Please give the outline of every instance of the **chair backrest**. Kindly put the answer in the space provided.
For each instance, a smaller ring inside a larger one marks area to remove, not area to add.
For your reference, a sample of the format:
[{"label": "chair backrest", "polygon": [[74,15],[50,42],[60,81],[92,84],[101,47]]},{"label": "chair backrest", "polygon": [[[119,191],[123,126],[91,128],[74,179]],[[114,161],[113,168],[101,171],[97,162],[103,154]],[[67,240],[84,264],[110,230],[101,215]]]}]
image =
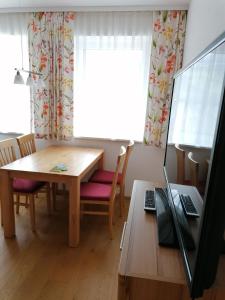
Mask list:
[{"label": "chair backrest", "polygon": [[185,182],[185,150],[181,149],[179,145],[180,144],[175,144],[176,155],[177,159],[177,183],[180,184],[184,184]]},{"label": "chair backrest", "polygon": [[0,141],[0,167],[1,167],[15,161],[16,160],[15,147],[15,139],[5,139],[7,140]]},{"label": "chair backrest", "polygon": [[121,146],[120,150],[120,154],[118,155],[116,168],[114,173],[112,185],[111,197],[110,201],[113,201],[115,197],[116,193],[117,182],[118,178],[119,171],[121,168],[124,162],[126,154],[126,150],[124,146]]},{"label": "chair backrest", "polygon": [[134,146],[134,141],[130,141],[127,147],[126,148],[126,154],[123,165],[122,170],[122,172],[121,185],[125,184],[124,183],[126,174],[128,163],[129,158]]},{"label": "chair backrest", "polygon": [[188,154],[188,159],[189,163],[190,171],[191,184],[196,187],[198,188],[199,184],[199,163],[195,160],[193,158],[193,154],[194,153],[190,152]]},{"label": "chair backrest", "polygon": [[17,137],[17,141],[20,151],[21,158],[22,157],[24,157],[33,153],[36,152],[36,148],[35,143],[34,134],[26,134],[28,135],[23,135],[19,137]]}]

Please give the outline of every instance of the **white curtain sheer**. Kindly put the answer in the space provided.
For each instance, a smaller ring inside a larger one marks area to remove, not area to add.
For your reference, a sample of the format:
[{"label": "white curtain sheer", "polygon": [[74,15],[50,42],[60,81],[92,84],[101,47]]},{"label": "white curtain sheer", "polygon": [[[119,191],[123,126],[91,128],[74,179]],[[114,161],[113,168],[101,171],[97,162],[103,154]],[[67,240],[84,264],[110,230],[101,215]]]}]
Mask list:
[{"label": "white curtain sheer", "polygon": [[129,139],[142,140],[143,136],[144,124],[147,96],[147,87],[149,67],[151,38],[152,18],[152,12],[115,12],[93,13],[78,13],[76,14],[75,27],[75,56],[74,89],[75,94],[74,109],[74,136],[81,136],[102,138]]},{"label": "white curtain sheer", "polygon": [[29,70],[27,29],[29,14],[27,13],[11,13],[9,14],[0,14],[0,38],[1,42],[0,53],[0,64],[1,68],[0,77],[0,88],[1,92],[0,103],[0,132],[11,132],[26,133],[30,131],[30,90],[28,86],[24,85],[17,85],[13,83],[16,72],[15,72],[14,68],[22,68],[22,53],[23,55],[23,67]]},{"label": "white curtain sheer", "polygon": [[224,52],[215,50],[190,68],[184,73],[176,79],[176,84],[174,89],[173,102],[170,125],[169,136],[169,142],[201,147],[211,148],[213,143],[214,134],[221,96],[221,86],[223,85],[224,71],[225,65]]}]

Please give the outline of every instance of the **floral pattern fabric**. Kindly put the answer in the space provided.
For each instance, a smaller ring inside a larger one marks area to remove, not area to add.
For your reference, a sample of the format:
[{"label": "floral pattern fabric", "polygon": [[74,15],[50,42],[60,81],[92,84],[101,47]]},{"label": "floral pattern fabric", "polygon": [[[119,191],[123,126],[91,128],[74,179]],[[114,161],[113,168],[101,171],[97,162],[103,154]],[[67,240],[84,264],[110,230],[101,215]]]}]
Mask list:
[{"label": "floral pattern fabric", "polygon": [[[75,13],[71,12],[40,12],[33,13],[29,26],[29,48],[30,70],[36,72],[41,73],[44,81],[44,86],[33,85],[31,92],[34,115],[33,123],[36,137],[50,139],[67,139],[73,137],[73,71],[74,63],[73,59],[74,55],[74,36],[73,32]],[[33,75],[33,81],[38,80],[37,76]]]},{"label": "floral pattern fabric", "polygon": [[173,80],[173,75],[182,65],[185,32],[186,20],[186,11],[155,11],[153,14],[153,33],[150,66],[149,88],[148,93],[148,99],[144,139],[144,143],[150,145],[161,147],[165,146],[171,97]]}]

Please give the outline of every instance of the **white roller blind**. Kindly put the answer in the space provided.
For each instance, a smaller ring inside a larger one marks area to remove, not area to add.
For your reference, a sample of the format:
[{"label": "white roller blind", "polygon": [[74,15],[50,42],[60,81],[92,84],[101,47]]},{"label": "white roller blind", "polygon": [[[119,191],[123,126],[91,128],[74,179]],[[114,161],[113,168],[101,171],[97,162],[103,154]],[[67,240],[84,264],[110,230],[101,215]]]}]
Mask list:
[{"label": "white roller blind", "polygon": [[75,61],[74,84],[74,135],[78,136],[119,139],[129,139],[142,140],[143,135],[147,96],[147,89],[150,55],[152,20],[152,12],[107,12],[105,13],[77,13],[75,24]]},{"label": "white roller blind", "polygon": [[[24,85],[17,85],[13,83],[16,72],[15,72],[14,68],[22,68],[22,57],[21,44],[22,42],[23,54],[23,65],[25,69],[29,69],[28,45],[27,28],[29,14],[19,14],[0,14],[0,38],[1,42],[0,53],[0,64],[1,68],[0,77],[0,88],[1,92],[0,103],[0,132],[10,132],[25,133],[30,132],[30,91],[28,86]],[[27,80],[25,76],[23,80]]]}]

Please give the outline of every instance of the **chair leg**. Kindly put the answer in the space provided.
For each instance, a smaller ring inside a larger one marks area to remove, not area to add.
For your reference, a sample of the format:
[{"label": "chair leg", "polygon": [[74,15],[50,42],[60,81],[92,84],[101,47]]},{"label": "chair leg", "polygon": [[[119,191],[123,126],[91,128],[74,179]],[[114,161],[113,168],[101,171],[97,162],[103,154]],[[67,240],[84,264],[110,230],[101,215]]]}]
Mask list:
[{"label": "chair leg", "polygon": [[83,213],[84,209],[84,204],[80,203],[80,220],[82,220],[84,215]]},{"label": "chair leg", "polygon": [[113,239],[113,207],[111,204],[109,207],[109,225],[110,239]]},{"label": "chair leg", "polygon": [[124,186],[120,186],[120,192],[119,196],[120,200],[120,215],[123,219],[124,218],[125,212],[125,208],[124,197],[125,199],[124,195],[125,191],[125,186],[123,185]]},{"label": "chair leg", "polygon": [[35,210],[34,195],[32,194],[30,195],[29,196],[30,211],[31,227],[33,232],[37,231],[36,230],[35,217]]},{"label": "chair leg", "polygon": [[51,192],[50,185],[51,184],[47,183],[47,190],[46,194],[47,198],[47,207],[48,215],[51,215]]},{"label": "chair leg", "polygon": [[2,203],[1,204],[1,226],[3,226],[3,216]]},{"label": "chair leg", "polygon": [[16,194],[16,214],[19,214],[20,201],[20,197],[19,194]]},{"label": "chair leg", "polygon": [[53,210],[56,211],[56,195],[57,183],[52,183],[52,198]]}]

